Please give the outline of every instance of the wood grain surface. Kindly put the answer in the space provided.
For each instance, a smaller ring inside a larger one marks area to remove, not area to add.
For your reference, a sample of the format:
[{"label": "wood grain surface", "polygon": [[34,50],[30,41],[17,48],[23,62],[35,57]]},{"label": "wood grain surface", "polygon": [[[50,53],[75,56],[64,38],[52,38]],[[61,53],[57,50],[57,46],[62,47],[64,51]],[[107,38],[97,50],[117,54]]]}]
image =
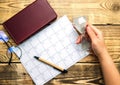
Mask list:
[{"label": "wood grain surface", "polygon": [[[48,0],[48,1],[52,7],[53,7],[57,14],[59,19],[62,15],[67,15],[72,22],[73,18],[80,16],[86,16],[88,20],[88,22],[94,25],[103,32],[106,46],[113,60],[119,71],[120,73],[120,0]],[[104,85],[104,82],[103,77],[99,63],[97,57],[93,54],[91,52],[91,54],[78,62],[67,70],[70,71],[66,74],[61,74],[56,77],[44,85]],[[18,58],[14,55],[13,59],[12,60],[12,64],[10,65],[8,65],[8,61],[9,59],[6,55],[7,48],[5,44],[1,42],[0,43],[0,85],[34,85],[33,81],[32,80],[20,62]],[[0,30],[2,30],[6,32],[10,39],[10,42],[14,45],[15,45],[14,41],[10,38],[9,33],[8,35],[6,31],[1,24],[30,4],[36,0],[0,0]]]}]

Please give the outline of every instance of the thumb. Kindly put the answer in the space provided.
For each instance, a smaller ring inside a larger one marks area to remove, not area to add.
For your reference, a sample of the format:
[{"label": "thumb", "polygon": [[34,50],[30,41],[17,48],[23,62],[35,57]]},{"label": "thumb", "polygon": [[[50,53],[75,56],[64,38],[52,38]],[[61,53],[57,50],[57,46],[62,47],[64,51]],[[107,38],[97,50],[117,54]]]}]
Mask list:
[{"label": "thumb", "polygon": [[88,25],[86,29],[89,36],[92,41],[96,38],[96,34],[95,33],[90,26],[89,27]]}]

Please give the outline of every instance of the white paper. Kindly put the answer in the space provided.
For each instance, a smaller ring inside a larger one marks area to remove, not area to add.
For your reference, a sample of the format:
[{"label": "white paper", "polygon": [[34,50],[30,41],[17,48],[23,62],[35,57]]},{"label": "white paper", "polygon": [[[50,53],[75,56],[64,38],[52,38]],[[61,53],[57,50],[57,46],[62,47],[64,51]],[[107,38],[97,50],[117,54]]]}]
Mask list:
[{"label": "white paper", "polygon": [[[52,67],[45,64],[35,59],[34,56],[38,56],[43,58],[65,69],[67,69],[71,66],[73,65],[81,59],[88,55],[89,53],[87,51],[89,47],[88,45],[86,46],[87,41],[84,45],[84,41],[83,43],[78,45],[75,43],[78,36],[77,32],[74,29],[71,22],[68,20],[67,16],[63,16],[63,17],[53,23],[49,26],[45,28],[41,31],[36,34],[23,43],[18,46],[22,49],[22,56],[20,59],[21,62],[31,77],[35,83],[37,85],[42,85],[44,84],[61,73],[61,72],[57,70]],[[19,53],[17,49],[15,52],[18,56],[18,58],[20,54]]]}]

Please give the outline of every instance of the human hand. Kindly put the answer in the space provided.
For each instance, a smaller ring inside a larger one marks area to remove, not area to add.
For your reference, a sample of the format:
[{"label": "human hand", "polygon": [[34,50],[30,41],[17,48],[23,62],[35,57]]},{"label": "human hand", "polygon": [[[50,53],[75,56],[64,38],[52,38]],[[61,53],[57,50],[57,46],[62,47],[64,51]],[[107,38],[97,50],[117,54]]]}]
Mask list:
[{"label": "human hand", "polygon": [[[108,52],[105,45],[103,36],[101,31],[96,28],[96,27],[89,25],[87,25],[86,28],[86,32],[87,36],[80,35],[77,40],[76,43],[79,44],[82,40],[83,37],[88,37],[86,38],[90,39],[91,43],[91,46],[94,53],[95,53],[99,60],[101,64],[101,67],[103,72],[104,80],[106,85],[114,85],[112,84],[116,85],[120,85],[119,79],[120,81],[120,75],[116,67],[115,66],[114,61],[113,63],[112,59],[108,53]],[[112,69],[113,71],[110,70]],[[112,77],[114,78],[111,78]]]},{"label": "human hand", "polygon": [[[88,26],[87,24],[86,29],[87,38],[90,39],[91,43],[91,45],[92,49],[96,56],[98,56],[98,58],[100,58],[104,55],[107,54],[107,50],[105,44],[104,43],[104,39],[101,31],[96,28],[96,27],[89,25]],[[81,35],[80,35],[77,40],[76,43],[79,44],[82,40],[83,36]]]}]

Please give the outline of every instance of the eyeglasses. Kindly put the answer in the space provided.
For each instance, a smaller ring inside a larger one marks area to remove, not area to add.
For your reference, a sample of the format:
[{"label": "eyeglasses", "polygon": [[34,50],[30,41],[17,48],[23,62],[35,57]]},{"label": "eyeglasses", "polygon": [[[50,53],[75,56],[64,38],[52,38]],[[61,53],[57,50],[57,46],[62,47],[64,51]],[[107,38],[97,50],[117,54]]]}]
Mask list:
[{"label": "eyeglasses", "polygon": [[[10,58],[8,62],[9,66],[12,60],[13,54],[14,54],[13,47],[12,43],[9,42],[9,39],[7,42],[4,38],[0,37],[1,40],[6,44],[7,48],[7,50],[6,55]],[[21,48],[17,47],[14,47],[18,49],[19,49],[20,53],[20,58],[22,56],[22,52]]]}]

